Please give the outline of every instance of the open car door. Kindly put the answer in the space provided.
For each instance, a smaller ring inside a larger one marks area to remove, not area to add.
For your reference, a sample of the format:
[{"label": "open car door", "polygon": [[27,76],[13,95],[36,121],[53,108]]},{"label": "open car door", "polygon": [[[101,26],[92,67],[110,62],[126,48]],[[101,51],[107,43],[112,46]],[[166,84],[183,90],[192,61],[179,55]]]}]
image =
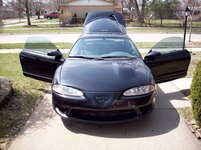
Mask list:
[{"label": "open car door", "polygon": [[156,83],[160,83],[173,80],[179,78],[184,77],[187,75],[188,67],[190,63],[191,56],[187,49],[182,50],[183,40],[183,39],[179,37],[171,37],[162,40],[155,45],[149,52],[145,57],[144,61],[148,66],[151,70],[153,75],[156,82]]},{"label": "open car door", "polygon": [[32,78],[47,82],[52,82],[53,77],[55,72],[59,65],[63,64],[64,58],[62,57],[62,53],[58,50],[54,44],[53,44],[48,40],[42,37],[29,37],[26,42],[25,44],[25,48],[21,51],[20,56],[20,60],[23,72],[24,75]]}]

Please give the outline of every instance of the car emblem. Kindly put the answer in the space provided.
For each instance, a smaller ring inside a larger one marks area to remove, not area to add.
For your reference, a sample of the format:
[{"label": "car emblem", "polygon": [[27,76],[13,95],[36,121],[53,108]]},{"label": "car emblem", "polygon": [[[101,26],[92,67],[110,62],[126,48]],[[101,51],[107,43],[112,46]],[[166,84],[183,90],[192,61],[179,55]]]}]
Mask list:
[{"label": "car emblem", "polygon": [[95,98],[97,102],[101,104],[105,104],[109,102],[110,100],[110,98],[106,96],[96,96]]}]

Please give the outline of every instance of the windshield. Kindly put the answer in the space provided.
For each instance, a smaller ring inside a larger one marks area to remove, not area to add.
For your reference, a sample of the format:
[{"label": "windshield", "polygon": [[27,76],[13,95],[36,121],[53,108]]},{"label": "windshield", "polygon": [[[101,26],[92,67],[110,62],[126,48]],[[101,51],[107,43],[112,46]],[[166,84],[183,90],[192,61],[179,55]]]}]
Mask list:
[{"label": "windshield", "polygon": [[71,51],[69,55],[69,57],[80,57],[78,56],[87,57],[97,58],[101,58],[123,57],[129,57],[134,58],[139,57],[138,51],[134,44],[128,39],[126,38],[85,38],[78,40],[78,41],[74,46]]}]

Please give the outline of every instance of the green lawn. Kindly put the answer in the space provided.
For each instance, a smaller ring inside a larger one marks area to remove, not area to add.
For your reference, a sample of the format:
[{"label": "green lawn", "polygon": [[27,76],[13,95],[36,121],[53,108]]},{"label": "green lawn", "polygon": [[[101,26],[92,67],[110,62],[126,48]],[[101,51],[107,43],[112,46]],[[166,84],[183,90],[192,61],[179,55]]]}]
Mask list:
[{"label": "green lawn", "polygon": [[82,33],[82,28],[77,27],[71,28],[39,28],[37,27],[33,28],[29,27],[31,28],[23,27],[25,28],[21,28],[11,29],[13,28],[9,29],[6,29],[0,30],[0,34],[21,34],[28,33],[26,34],[37,33]]},{"label": "green lawn", "polygon": [[[10,34],[29,33],[76,33],[82,33],[82,27],[59,27],[59,19],[54,19],[50,20],[44,19],[36,19],[32,20],[32,26],[28,27],[27,27],[24,25],[17,25],[17,23],[12,24],[15,26],[12,26],[5,28],[2,30],[0,30],[0,34]],[[128,33],[132,33],[145,32],[149,33],[153,32],[164,33],[183,33],[182,22],[181,20],[169,19],[164,19],[163,22],[163,27],[160,27],[160,20],[158,19],[153,19],[150,21],[151,27],[149,27],[148,22],[146,19],[145,21],[147,24],[143,26],[148,26],[146,27],[138,27],[138,23],[136,21],[128,23],[127,26],[133,28],[127,28]],[[195,33],[201,33],[201,21],[197,22],[193,22],[193,27],[194,27],[192,31]],[[47,24],[39,24],[41,23],[49,23]]]},{"label": "green lawn", "polygon": [[22,128],[32,112],[34,110],[36,102],[42,98],[44,94],[44,90],[49,84],[44,83],[33,79],[29,78],[23,76],[19,60],[19,54],[0,54],[0,76],[3,76],[11,80],[13,87],[14,91],[14,95],[12,97],[10,102],[5,107],[1,108],[0,109],[0,147],[1,149],[1,144],[9,144],[11,139],[15,137],[17,134]]},{"label": "green lawn", "polygon": [[[183,31],[183,28],[171,27],[135,27],[131,28],[127,28],[128,33],[139,33],[137,32],[143,33],[141,32],[146,33],[154,33],[152,32],[159,33],[183,33],[184,29]],[[192,31],[194,33],[201,33],[201,28],[193,28]],[[189,32],[189,29],[187,29],[187,32]]]},{"label": "green lawn", "polygon": [[59,21],[59,19],[50,19],[52,20],[44,19],[35,19],[33,22],[33,24],[38,23],[58,23]]},{"label": "green lawn", "polygon": [[59,25],[60,24],[42,24],[32,23],[32,26],[28,27],[27,25],[24,25],[10,26],[5,29],[21,29],[19,30],[26,29],[35,29],[48,28],[48,29],[51,28],[49,29],[54,28],[60,28]]},{"label": "green lawn", "polygon": [[[3,49],[22,49],[26,46],[25,45],[24,43],[10,43],[12,44],[6,43],[0,43],[0,50]],[[42,43],[34,44],[36,43],[29,43],[27,44],[29,48],[37,49],[35,48],[42,49],[46,49],[50,48],[49,49],[53,48],[52,44]],[[138,48],[149,48],[154,47],[152,46],[156,43],[152,42],[137,42],[135,43]],[[54,43],[56,48],[61,49],[69,49],[71,48],[73,44],[71,43]]]},{"label": "green lawn", "polygon": [[[3,49],[23,49],[25,46],[25,44],[23,43],[0,43],[0,50]],[[41,43],[35,44],[29,43],[27,44],[29,48],[48,49],[48,48],[50,49],[54,47],[52,46],[54,45],[45,43]],[[139,48],[151,48],[156,44],[153,42],[135,42],[136,46]],[[54,43],[55,47],[55,48],[62,49],[69,49],[74,45],[71,43]],[[189,42],[191,43],[187,43],[187,48],[201,48],[201,42]]]},{"label": "green lawn", "polygon": [[[21,49],[25,47],[24,43],[10,43],[12,44],[6,43],[0,43],[0,49]],[[29,48],[35,48],[37,47],[39,49],[43,48],[45,49],[52,48],[52,45],[49,45],[45,43],[40,43],[36,45],[36,44],[29,43]],[[136,46],[139,48],[150,48],[156,43],[150,42],[136,42]],[[59,49],[69,49],[71,48],[73,44],[71,43],[55,43],[55,46]]]},{"label": "green lawn", "polygon": [[[82,33],[82,28],[80,27],[59,27],[55,28],[54,26],[59,26],[57,25],[54,24],[50,25],[44,25],[33,27],[16,27],[8,28],[1,30],[0,29],[0,34],[19,34],[30,33],[28,34],[35,33]],[[159,33],[183,33],[183,29],[182,28],[178,28],[156,27],[130,27],[132,28],[127,28],[127,32],[130,33],[154,33],[152,32]],[[195,33],[201,33],[201,28],[193,28],[192,32]],[[189,30],[190,29],[187,29],[187,33]],[[47,28],[45,27],[50,26]]]},{"label": "green lawn", "polygon": [[[21,49],[25,48],[25,44],[23,43],[9,43],[11,44],[5,43],[0,43],[0,49]],[[28,47],[30,48],[34,48],[38,47],[36,48],[40,49],[44,48],[45,49],[51,48],[49,49],[53,48],[52,44],[42,43],[35,44],[34,42],[34,44],[30,43],[27,43]],[[57,47],[59,49],[70,49],[72,47],[72,43],[55,43],[55,47]]]},{"label": "green lawn", "polygon": [[[175,19],[163,19],[162,22],[163,27],[181,27],[183,26],[183,22],[181,20]],[[161,20],[159,19],[152,19],[151,21],[150,19],[150,24],[153,26],[160,26],[161,24]],[[194,26],[192,27],[201,27],[201,21],[194,21],[192,25]],[[149,21],[145,19],[145,21],[148,25],[149,23]],[[189,27],[189,22],[188,25]]]}]

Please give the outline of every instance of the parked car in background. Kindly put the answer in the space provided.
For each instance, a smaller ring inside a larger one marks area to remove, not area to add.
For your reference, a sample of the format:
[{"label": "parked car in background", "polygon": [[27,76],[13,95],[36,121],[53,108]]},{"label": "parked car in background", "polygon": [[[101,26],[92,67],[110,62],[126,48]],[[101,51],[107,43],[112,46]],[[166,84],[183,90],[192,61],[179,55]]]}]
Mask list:
[{"label": "parked car in background", "polygon": [[45,14],[44,13],[44,18],[51,19],[55,18],[59,18],[60,14],[59,12],[53,12]]}]

